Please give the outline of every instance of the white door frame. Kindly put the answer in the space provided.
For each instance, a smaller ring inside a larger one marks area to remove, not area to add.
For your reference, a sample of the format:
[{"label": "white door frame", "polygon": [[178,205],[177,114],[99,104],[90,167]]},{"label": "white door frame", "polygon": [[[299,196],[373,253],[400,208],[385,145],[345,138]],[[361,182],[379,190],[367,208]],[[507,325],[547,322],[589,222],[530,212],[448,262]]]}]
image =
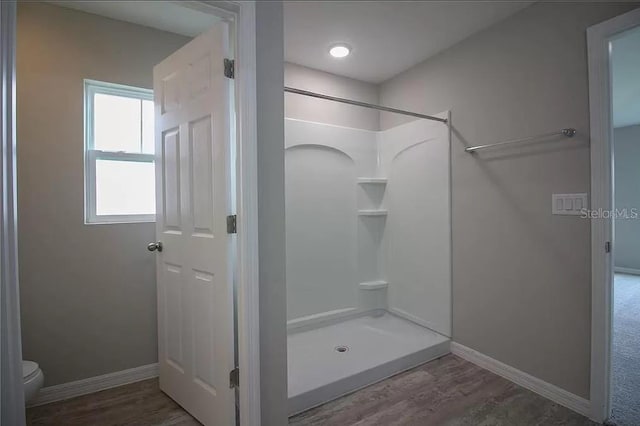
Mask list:
[{"label": "white door frame", "polygon": [[[255,1],[186,1],[175,3],[212,12],[234,23],[236,58],[235,96],[237,125],[237,172],[236,176],[238,231],[237,291],[238,295],[238,356],[240,372],[239,405],[241,426],[260,426],[260,373],[258,266],[257,155]],[[21,397],[10,401],[5,399],[5,393],[9,391],[13,395],[22,395],[22,389],[17,262],[16,196],[15,191],[17,176],[15,165],[15,66],[16,36],[15,30],[16,0],[1,2],[0,41],[0,64],[2,68],[2,88],[0,110],[0,131],[3,160],[1,171],[2,183],[1,191],[2,201],[0,212],[2,223],[2,304],[0,311],[3,315],[11,314],[11,323],[7,324],[2,316],[2,339],[11,338],[14,367],[9,370],[19,373],[20,377],[12,382],[7,380],[6,371],[2,370],[2,404],[0,408],[3,421],[6,413],[13,416],[6,424],[24,425],[24,404]],[[11,299],[5,299],[4,289],[10,290]],[[11,301],[11,313],[4,310]],[[11,384],[13,389],[6,389],[7,384]],[[10,262],[5,265],[5,258]]]},{"label": "white door frame", "polygon": [[16,97],[15,76],[16,2],[4,2],[0,3],[0,72],[2,80],[0,86],[0,217],[2,224],[0,243],[0,331],[0,357],[1,361],[0,382],[0,423],[20,426],[25,424],[21,342],[18,273],[17,228],[17,198],[16,186],[17,182],[16,161],[16,128],[15,113]]},{"label": "white door frame", "polygon": [[[621,33],[640,24],[640,8],[588,28],[587,33],[589,65],[589,85],[591,156],[591,210],[610,211],[613,207],[613,178],[611,84],[609,53],[609,42]],[[591,400],[592,419],[601,422],[610,417],[610,390],[611,386],[610,365],[612,318],[613,252],[605,251],[605,245],[613,243],[613,218],[592,219],[591,225],[592,291],[591,362],[590,400]]]},{"label": "white door frame", "polygon": [[182,6],[195,8],[213,14],[229,21],[233,32],[235,64],[236,150],[237,154],[236,175],[237,228],[238,232],[236,281],[237,299],[237,321],[238,365],[240,373],[240,379],[238,392],[240,424],[244,426],[259,426],[261,421],[260,388],[259,284],[258,229],[257,131],[256,94],[256,42],[255,1],[176,1]]}]

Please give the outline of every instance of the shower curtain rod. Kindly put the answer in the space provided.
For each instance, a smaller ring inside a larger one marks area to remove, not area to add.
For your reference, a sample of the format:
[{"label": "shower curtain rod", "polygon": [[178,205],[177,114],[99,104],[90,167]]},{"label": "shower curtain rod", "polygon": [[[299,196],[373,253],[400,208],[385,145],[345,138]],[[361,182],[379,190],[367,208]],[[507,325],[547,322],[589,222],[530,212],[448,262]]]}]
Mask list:
[{"label": "shower curtain rod", "polygon": [[295,88],[285,86],[284,89],[285,92],[297,94],[331,101],[353,105],[388,112],[400,114],[445,123],[447,123],[447,119],[421,114],[409,111],[367,103],[343,98],[336,97]]}]

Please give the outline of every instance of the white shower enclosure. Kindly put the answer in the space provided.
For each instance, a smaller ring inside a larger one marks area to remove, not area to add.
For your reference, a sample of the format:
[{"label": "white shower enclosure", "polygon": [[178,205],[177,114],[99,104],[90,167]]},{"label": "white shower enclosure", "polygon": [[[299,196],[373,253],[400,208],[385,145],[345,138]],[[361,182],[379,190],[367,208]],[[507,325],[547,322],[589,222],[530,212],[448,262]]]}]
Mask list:
[{"label": "white shower enclosure", "polygon": [[[287,286],[289,413],[297,413],[394,374],[448,353],[451,328],[450,130],[446,123],[420,119],[382,131],[370,131],[291,119],[285,119]],[[435,116],[448,119],[447,112]]]}]

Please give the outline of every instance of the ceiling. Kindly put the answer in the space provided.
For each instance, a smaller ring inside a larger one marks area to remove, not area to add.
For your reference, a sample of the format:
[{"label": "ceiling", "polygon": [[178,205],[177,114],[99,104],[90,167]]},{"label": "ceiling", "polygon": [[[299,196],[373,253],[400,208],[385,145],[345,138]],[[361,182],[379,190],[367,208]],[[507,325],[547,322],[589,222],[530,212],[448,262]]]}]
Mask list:
[{"label": "ceiling", "polygon": [[613,123],[614,127],[623,127],[640,123],[640,27],[626,33],[612,42],[612,53],[611,55],[613,88],[612,86]]},{"label": "ceiling", "polygon": [[122,1],[118,0],[108,1],[92,1],[63,0],[59,1],[48,1],[49,3],[106,17],[166,31],[190,37],[194,37],[206,30],[219,19],[214,16],[191,7],[179,5],[172,1]]},{"label": "ceiling", "polygon": [[[308,1],[286,1],[284,7],[285,45],[285,59],[290,62],[373,83],[380,83],[485,28],[530,5],[532,1]],[[328,47],[337,42],[345,42],[353,48],[352,55],[342,59],[331,58],[328,53]]]},{"label": "ceiling", "polygon": [[[485,28],[530,5],[532,1],[321,1],[284,1],[285,51],[285,60],[290,62],[373,83],[380,83]],[[100,1],[54,0],[49,2],[57,5],[192,37],[196,36],[210,27],[216,18],[212,15],[196,9],[179,5],[177,1],[146,1],[106,0]],[[347,42],[353,49],[352,54],[342,60],[329,57],[328,47],[337,42]]]}]

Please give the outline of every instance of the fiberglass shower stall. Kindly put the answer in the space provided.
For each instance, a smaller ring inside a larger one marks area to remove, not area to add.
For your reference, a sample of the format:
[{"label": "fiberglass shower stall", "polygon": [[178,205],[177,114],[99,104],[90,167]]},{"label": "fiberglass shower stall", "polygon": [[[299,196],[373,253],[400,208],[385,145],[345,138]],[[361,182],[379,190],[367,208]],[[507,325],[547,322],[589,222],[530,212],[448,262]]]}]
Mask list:
[{"label": "fiberglass shower stall", "polygon": [[[285,123],[287,286],[289,413],[297,413],[384,378],[448,353],[451,330],[450,135],[447,123],[420,119],[382,131],[364,130],[286,118]],[[447,112],[435,117],[447,119]]]}]

